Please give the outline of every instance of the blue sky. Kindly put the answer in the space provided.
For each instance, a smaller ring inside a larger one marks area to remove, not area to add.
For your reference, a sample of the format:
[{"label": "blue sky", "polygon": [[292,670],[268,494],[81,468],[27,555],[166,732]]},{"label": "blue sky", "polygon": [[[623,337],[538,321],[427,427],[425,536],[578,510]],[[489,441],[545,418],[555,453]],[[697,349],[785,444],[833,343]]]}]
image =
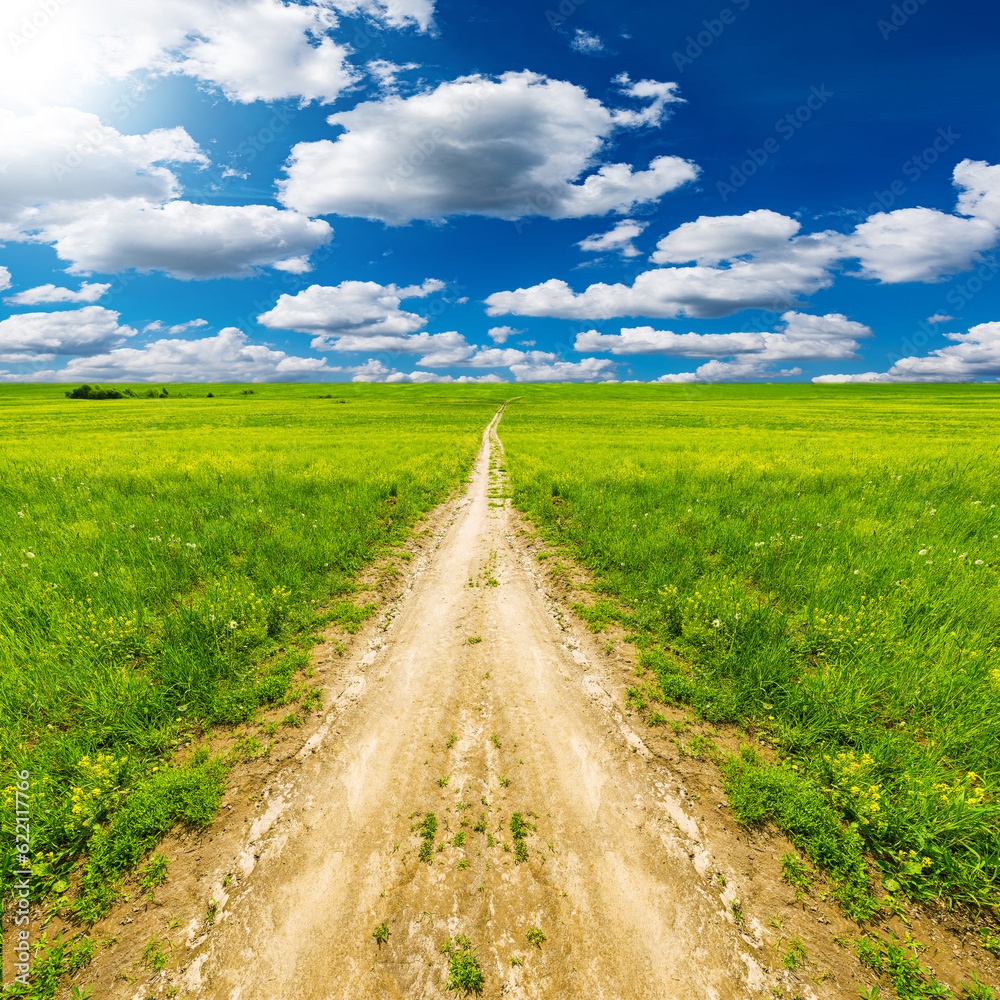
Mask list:
[{"label": "blue sky", "polygon": [[123,0],[6,0],[0,26],[0,381],[255,381],[290,380],[993,381],[1000,375],[1000,147],[995,45],[1000,16],[979,2],[927,0],[803,6],[766,0],[673,4],[554,0],[485,4],[439,0],[162,0],[150,8]]}]

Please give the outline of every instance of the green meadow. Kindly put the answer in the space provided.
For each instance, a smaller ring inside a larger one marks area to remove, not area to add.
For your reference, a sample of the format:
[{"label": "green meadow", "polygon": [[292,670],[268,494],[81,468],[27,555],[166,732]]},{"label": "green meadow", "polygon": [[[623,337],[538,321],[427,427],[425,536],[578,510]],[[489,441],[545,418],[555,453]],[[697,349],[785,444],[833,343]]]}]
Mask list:
[{"label": "green meadow", "polygon": [[876,863],[888,892],[979,905],[997,905],[1000,874],[1000,658],[997,648],[1000,625],[1000,467],[996,450],[1000,421],[996,385],[800,386],[663,386],[553,387],[530,393],[508,409],[502,428],[514,498],[553,543],[562,544],[596,574],[599,601],[583,612],[597,630],[613,620],[624,624],[640,644],[642,671],[629,695],[655,722],[657,703],[689,705],[705,720],[738,724],[774,752],[749,749],[723,762],[731,808],[746,823],[774,820],[830,876],[847,911],[863,917],[874,911],[876,890],[866,858]]},{"label": "green meadow", "polygon": [[[404,539],[421,514],[461,485],[492,413],[512,396],[500,428],[514,501],[549,540],[593,571],[596,600],[580,611],[596,631],[619,622],[640,648],[640,668],[628,696],[653,725],[664,720],[657,707],[677,704],[710,723],[738,726],[746,747],[736,754],[717,753],[733,812],[746,824],[774,821],[827,877],[844,911],[863,919],[897,896],[980,907],[1000,904],[1000,586],[999,409],[995,385],[832,386],[530,385],[526,386],[208,385],[112,399],[66,399],[63,385],[0,388],[0,890],[7,899],[16,864],[14,814],[18,772],[29,773],[34,895],[88,923],[108,911],[130,871],[149,887],[166,876],[155,845],[177,823],[207,824],[219,805],[230,761],[197,749],[209,727],[251,724],[268,706],[287,705],[294,716],[320,705],[295,676],[308,664],[309,635],[330,622],[355,630],[374,607],[360,600],[358,574],[382,552]],[[37,961],[33,996],[52,996],[60,973],[87,959],[83,940]]]},{"label": "green meadow", "polygon": [[354,628],[372,610],[355,599],[357,573],[387,546],[402,540],[417,517],[458,485],[477,450],[482,431],[505,394],[493,386],[458,393],[433,387],[273,386],[168,386],[166,397],[101,400],[66,399],[63,386],[5,387],[0,394],[0,792],[3,810],[0,876],[6,900],[14,863],[15,773],[29,772],[34,893],[54,898],[88,921],[104,913],[117,894],[116,883],[178,822],[206,823],[214,815],[225,781],[225,763],[197,752],[168,767],[173,751],[211,725],[246,723],[264,706],[302,700],[291,679],[309,660],[290,639],[332,621]]}]

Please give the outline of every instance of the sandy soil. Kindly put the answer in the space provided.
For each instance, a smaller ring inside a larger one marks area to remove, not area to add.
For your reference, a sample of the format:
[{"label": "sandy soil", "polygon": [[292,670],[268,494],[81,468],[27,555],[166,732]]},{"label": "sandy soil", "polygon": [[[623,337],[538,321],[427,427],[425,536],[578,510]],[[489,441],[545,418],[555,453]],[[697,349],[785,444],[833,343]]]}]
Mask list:
[{"label": "sandy soil", "polygon": [[[504,496],[496,415],[487,430],[467,490],[430,519],[437,538],[413,564],[402,595],[343,660],[317,650],[325,674],[328,711],[266,774],[236,776],[219,821],[201,835],[178,834],[160,848],[173,858],[170,881],[153,903],[120,908],[96,931],[109,938],[108,952],[78,982],[95,984],[94,997],[190,996],[212,1000],[316,1000],[444,997],[450,959],[441,949],[450,936],[468,936],[485,975],[484,997],[681,1000],[685,998],[852,997],[874,982],[847,947],[858,932],[820,892],[797,893],[780,879],[780,858],[791,846],[772,831],[749,834],[732,823],[714,767],[680,751],[680,744],[622,709],[632,662],[574,622],[533,556],[522,523]],[[921,938],[959,975],[968,956],[960,941],[925,915],[911,914]],[[144,971],[138,954],[150,931],[171,942],[168,968]],[[432,812],[438,822],[429,859],[420,860],[420,826]],[[526,859],[518,859],[510,820],[518,812],[528,824]],[[781,961],[793,937],[803,941],[808,960],[792,971]],[[380,947],[372,931],[384,921],[390,936]],[[531,927],[545,934],[538,946],[525,937]]]}]

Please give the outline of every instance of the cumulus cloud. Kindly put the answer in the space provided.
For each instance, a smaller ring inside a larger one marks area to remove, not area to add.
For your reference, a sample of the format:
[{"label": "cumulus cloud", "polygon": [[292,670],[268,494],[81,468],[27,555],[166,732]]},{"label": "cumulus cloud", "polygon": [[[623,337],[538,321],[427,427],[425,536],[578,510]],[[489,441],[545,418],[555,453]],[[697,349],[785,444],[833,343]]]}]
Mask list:
[{"label": "cumulus cloud", "polygon": [[487,331],[487,336],[496,344],[504,344],[510,336],[519,334],[525,332],[508,326],[499,326],[491,328]]},{"label": "cumulus cloud", "polygon": [[474,367],[478,368],[497,367],[510,367],[516,364],[541,364],[557,361],[557,354],[540,351],[524,351],[512,348],[485,348],[469,345],[464,343],[455,345],[449,349],[439,350],[420,359],[418,364],[428,367]]},{"label": "cumulus cloud", "polygon": [[594,283],[578,294],[562,279],[552,279],[531,287],[494,293],[485,298],[489,316],[509,314],[584,319],[604,319],[635,315],[666,318],[680,316],[717,318],[745,308],[776,310],[796,304],[796,298],[832,284],[829,268],[838,251],[825,234],[795,237],[783,247],[752,254],[748,260],[734,260],[724,267],[698,265],[687,267],[665,267],[639,273],[631,285]]},{"label": "cumulus cloud", "polygon": [[952,315],[936,313],[926,318],[926,323],[935,324],[951,321],[956,318]]},{"label": "cumulus cloud", "polygon": [[939,281],[942,277],[966,270],[979,260],[979,253],[996,243],[997,233],[995,226],[985,219],[960,217],[925,208],[908,208],[886,213],[878,213],[856,227],[854,234],[844,244],[844,256],[857,258],[861,265],[861,276],[886,283]]},{"label": "cumulus cloud", "polygon": [[274,0],[256,0],[256,2],[229,4],[222,15],[205,24],[203,35],[188,42],[174,66],[175,70],[217,87],[231,100],[244,103],[299,98],[303,104],[313,100],[329,104],[358,79],[358,72],[345,60],[349,49],[326,34],[336,28],[337,18],[329,8],[320,4],[287,4]]},{"label": "cumulus cloud", "polygon": [[620,127],[655,126],[660,124],[667,114],[669,105],[683,100],[678,93],[678,85],[673,82],[664,82],[647,79],[632,81],[627,72],[623,72],[614,78],[614,82],[619,85],[620,92],[630,98],[648,102],[642,110],[626,109],[616,109],[612,114],[613,122]]},{"label": "cumulus cloud", "polygon": [[342,369],[353,374],[352,382],[416,383],[503,383],[507,381],[493,372],[482,376],[461,376],[457,377],[416,370],[406,373],[388,367],[380,361],[371,358],[364,365]]},{"label": "cumulus cloud", "polygon": [[510,369],[518,382],[576,381],[581,380],[587,381],[604,380],[612,377],[616,364],[607,359],[585,358],[578,362],[560,361],[548,364],[540,364],[528,362],[511,365]]},{"label": "cumulus cloud", "polygon": [[74,358],[63,370],[35,372],[30,378],[37,381],[134,382],[298,381],[325,377],[341,370],[327,366],[326,359],[289,356],[285,352],[250,343],[246,333],[229,326],[213,336],[195,340],[161,339],[140,348],[122,347],[84,358]]},{"label": "cumulus cloud", "polygon": [[[265,327],[317,334],[311,346],[318,350],[356,350],[355,343],[379,337],[401,341],[425,325],[429,317],[402,310],[400,306],[403,299],[424,298],[443,289],[445,283],[436,279],[427,279],[422,284],[402,287],[392,284],[384,286],[372,281],[345,281],[336,286],[313,285],[297,294],[282,294],[273,308],[256,318]],[[351,347],[340,346],[338,338],[350,338]],[[370,342],[367,350],[395,349],[391,347],[376,347]]]},{"label": "cumulus cloud", "polygon": [[656,264],[695,262],[699,264],[717,264],[722,261],[785,247],[800,228],[800,224],[794,219],[766,209],[759,209],[737,216],[700,217],[695,221],[683,224],[659,241],[651,259]]},{"label": "cumulus cloud", "polygon": [[856,260],[861,264],[855,276],[891,283],[911,281],[932,282],[971,267],[998,239],[998,229],[992,220],[1000,190],[1000,168],[964,160],[955,169],[955,183],[960,187],[959,210],[969,213],[971,218],[918,207],[874,214],[848,234],[827,231],[801,235],[799,221],[769,210],[755,210],[740,216],[702,217],[680,226],[660,240],[651,261],[664,266],[637,274],[631,285],[596,283],[577,293],[562,279],[550,279],[529,287],[492,293],[486,300],[488,315],[542,316],[575,319],[606,319],[628,316],[713,318],[750,308],[776,310],[797,305],[802,298],[832,284],[834,271],[843,261]]},{"label": "cumulus cloud", "polygon": [[795,311],[788,311],[781,316],[781,323],[776,331],[757,331],[716,334],[677,334],[670,331],[660,331],[648,326],[622,329],[619,334],[602,334],[594,330],[578,333],[574,346],[577,351],[608,351],[619,356],[656,353],[682,357],[725,357],[736,356],[757,361],[771,361],[789,359],[824,359],[853,358],[859,346],[858,340],[873,336],[870,328],[841,314],[811,315]]},{"label": "cumulus cloud", "polygon": [[[0,109],[0,172],[0,238],[53,243],[59,256],[70,263],[74,273],[158,270],[183,279],[249,275],[263,265],[301,272],[308,269],[307,256],[333,236],[328,223],[270,206],[199,205],[177,199],[181,185],[169,164],[207,165],[208,159],[182,127],[129,136],[101,123],[97,116],[68,108],[50,108],[21,116]],[[48,301],[88,301],[83,299],[56,299]]]},{"label": "cumulus cloud", "polygon": [[927,355],[901,358],[885,373],[869,372],[850,375],[834,374],[815,377],[812,381],[820,383],[847,382],[969,382],[983,377],[1000,378],[1000,322],[988,322],[973,326],[965,333],[945,333],[944,338],[955,343],[948,346],[932,350]]},{"label": "cumulus cloud", "polygon": [[102,123],[98,116],[70,108],[47,108],[33,114],[17,115],[0,107],[0,170],[4,179],[0,189],[0,238],[16,238],[23,231],[74,216],[81,204],[105,197],[145,199],[152,202],[163,202],[179,195],[180,186],[174,172],[163,164],[208,164],[207,158],[184,128],[162,129],[139,135],[126,135]]},{"label": "cumulus cloud", "polygon": [[966,159],[956,165],[953,175],[955,184],[962,189],[957,206],[957,211],[962,214],[987,221],[1000,228],[1000,165],[991,165],[984,161],[974,161]]},{"label": "cumulus cloud", "polygon": [[154,4],[137,5],[130,0],[56,0],[6,0],[0,9],[0,34],[6,40],[4,60],[0,61],[0,99],[8,106],[67,102],[76,99],[81,88],[140,73],[185,75],[221,91],[232,101],[295,99],[331,103],[361,76],[349,62],[349,39],[336,37],[339,13],[362,14],[388,27],[430,29],[433,10],[432,0],[302,0],[293,4],[275,0],[159,0]]},{"label": "cumulus cloud", "polygon": [[14,305],[27,305],[75,303],[95,303],[111,288],[110,284],[83,282],[78,290],[74,290],[49,283],[26,290],[4,299],[6,303]]},{"label": "cumulus cloud", "polygon": [[626,219],[620,221],[609,231],[589,236],[577,244],[583,251],[596,252],[614,251],[625,257],[639,256],[640,252],[634,245],[632,241],[639,236],[649,223]]},{"label": "cumulus cloud", "polygon": [[328,223],[266,205],[233,206],[196,204],[186,201],[172,201],[160,207],[136,200],[126,202],[107,199],[89,204],[74,220],[47,227],[44,232],[61,258],[70,262],[72,272],[160,271],[181,279],[203,279],[247,276],[263,266],[277,266],[286,260],[304,257],[333,237]]},{"label": "cumulus cloud", "polygon": [[713,360],[700,366],[693,372],[666,374],[654,380],[661,383],[684,383],[756,380],[789,377],[802,374],[802,369],[797,367],[789,369],[777,369],[769,368],[766,363],[757,361],[726,361]]},{"label": "cumulus cloud", "polygon": [[[10,287],[11,281],[11,276],[9,271],[6,267],[0,266],[0,291]],[[9,299],[5,301],[10,301]]]},{"label": "cumulus cloud", "polygon": [[136,333],[132,327],[118,325],[119,313],[94,305],[74,310],[47,312],[18,313],[0,321],[0,351],[60,355],[92,356],[117,346]]},{"label": "cumulus cloud", "polygon": [[611,110],[577,86],[525,71],[504,73],[498,80],[478,75],[460,78],[406,98],[390,95],[329,117],[329,123],[344,129],[336,139],[299,143],[293,148],[279,192],[283,204],[311,215],[330,213],[378,219],[397,226],[418,219],[439,219],[454,215],[479,215],[510,219],[533,215],[560,218],[600,215],[653,201],[698,175],[695,165],[676,156],[657,156],[646,169],[635,170],[628,163],[606,164],[590,173],[608,138],[618,129],[659,123],[677,97],[672,85],[645,81],[627,86],[628,96],[650,102],[642,112]]},{"label": "cumulus cloud", "polygon": [[346,335],[332,341],[321,338],[314,339],[312,343],[313,349],[344,353],[349,352],[380,351],[389,353],[422,354],[434,357],[466,357],[472,350],[461,334],[454,330],[435,334],[424,332],[406,335]]}]

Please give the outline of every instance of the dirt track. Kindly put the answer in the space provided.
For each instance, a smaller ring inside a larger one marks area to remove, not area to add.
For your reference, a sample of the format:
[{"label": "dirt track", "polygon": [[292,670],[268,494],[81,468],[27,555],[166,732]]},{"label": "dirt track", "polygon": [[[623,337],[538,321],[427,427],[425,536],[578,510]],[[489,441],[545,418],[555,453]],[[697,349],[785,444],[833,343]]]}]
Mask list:
[{"label": "dirt track", "polygon": [[[449,961],[440,949],[449,935],[466,934],[477,948],[489,997],[689,998],[766,996],[773,981],[758,968],[749,938],[737,928],[729,910],[734,892],[718,885],[697,824],[650,763],[648,751],[612,706],[588,654],[564,633],[514,544],[506,502],[489,496],[501,474],[489,467],[499,413],[485,432],[467,494],[453,502],[457,511],[377,648],[365,656],[294,768],[273,784],[261,817],[247,834],[238,891],[220,893],[217,922],[203,942],[194,939],[183,992],[222,1000],[441,997]],[[419,860],[419,824],[430,811],[439,819],[431,865]],[[529,859],[518,864],[509,820],[518,811],[535,827],[526,838]],[[380,949],[371,932],[383,920],[392,934]],[[525,939],[528,927],[540,927],[546,938],[539,948]]]}]

